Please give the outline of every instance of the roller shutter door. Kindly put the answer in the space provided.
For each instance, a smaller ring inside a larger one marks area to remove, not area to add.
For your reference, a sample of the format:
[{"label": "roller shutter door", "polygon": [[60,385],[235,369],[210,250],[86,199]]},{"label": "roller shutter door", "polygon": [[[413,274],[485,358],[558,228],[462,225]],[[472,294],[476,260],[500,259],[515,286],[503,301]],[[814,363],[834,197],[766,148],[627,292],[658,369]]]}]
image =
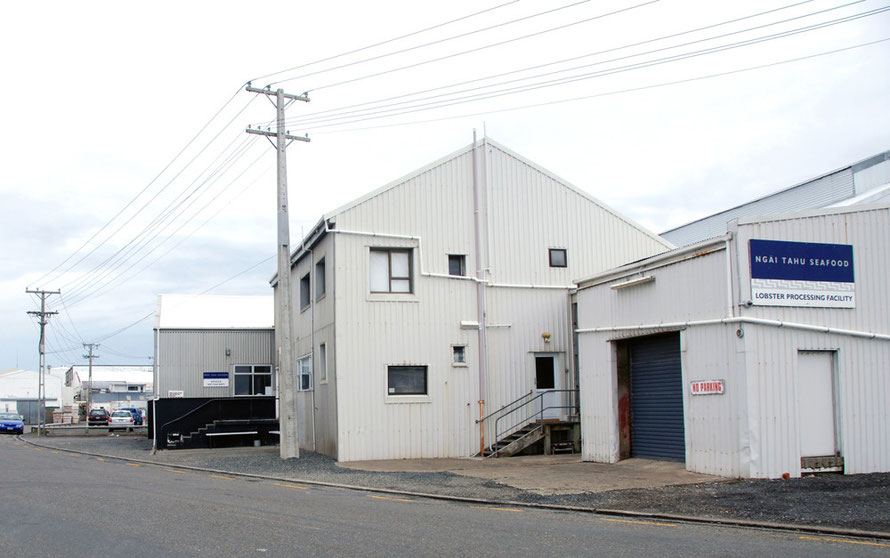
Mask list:
[{"label": "roller shutter door", "polygon": [[685,461],[685,446],[683,400],[679,333],[642,338],[630,343],[630,395],[631,417],[631,455],[635,457],[669,460]]}]

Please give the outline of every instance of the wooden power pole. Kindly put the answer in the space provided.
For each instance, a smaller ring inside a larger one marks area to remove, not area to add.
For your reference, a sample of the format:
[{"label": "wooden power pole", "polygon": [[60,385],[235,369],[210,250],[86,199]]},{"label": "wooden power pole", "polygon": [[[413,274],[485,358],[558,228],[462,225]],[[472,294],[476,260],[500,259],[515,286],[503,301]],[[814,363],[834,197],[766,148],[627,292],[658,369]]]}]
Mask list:
[{"label": "wooden power pole", "polygon": [[246,91],[266,95],[275,104],[277,113],[276,131],[247,128],[247,133],[276,138],[277,164],[277,215],[278,293],[275,320],[275,336],[278,359],[278,378],[280,438],[280,455],[283,459],[299,457],[299,439],[297,397],[298,387],[292,343],[292,324],[290,276],[290,258],[286,149],[293,140],[308,142],[308,137],[290,135],[285,128],[285,108],[295,101],[309,102],[308,95],[287,94],[280,88],[274,91],[267,87],[263,89],[253,87],[248,82]]}]

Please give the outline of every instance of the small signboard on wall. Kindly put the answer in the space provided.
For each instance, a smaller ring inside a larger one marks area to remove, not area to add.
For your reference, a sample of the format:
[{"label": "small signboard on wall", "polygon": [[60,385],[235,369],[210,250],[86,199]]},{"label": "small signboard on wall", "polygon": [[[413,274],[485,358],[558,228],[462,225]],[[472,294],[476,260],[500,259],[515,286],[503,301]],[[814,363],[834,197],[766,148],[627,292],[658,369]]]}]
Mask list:
[{"label": "small signboard on wall", "polygon": [[229,387],[229,372],[203,372],[203,387]]},{"label": "small signboard on wall", "polygon": [[855,308],[855,287],[852,245],[812,243],[751,239],[749,243],[752,301],[753,305],[836,308]]},{"label": "small signboard on wall", "polygon": [[704,395],[723,394],[725,390],[724,381],[722,380],[717,379],[711,380],[695,381],[691,382],[691,395]]}]

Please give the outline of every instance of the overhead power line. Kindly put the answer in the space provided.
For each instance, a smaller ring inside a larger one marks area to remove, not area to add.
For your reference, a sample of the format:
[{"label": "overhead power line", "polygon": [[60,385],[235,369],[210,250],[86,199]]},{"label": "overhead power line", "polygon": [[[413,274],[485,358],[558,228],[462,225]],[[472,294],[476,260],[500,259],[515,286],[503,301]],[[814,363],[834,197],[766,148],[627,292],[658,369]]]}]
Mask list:
[{"label": "overhead power line", "polygon": [[[333,60],[368,50],[391,43],[440,28],[487,13],[492,12],[499,9],[519,2],[519,0],[512,0],[502,4],[450,20],[428,27],[402,35],[385,40],[362,47],[324,58],[254,78],[249,81],[256,82],[260,82],[265,79],[286,73]],[[277,84],[282,82],[272,82],[269,86]]]},{"label": "overhead power line", "polygon": [[[288,124],[293,125],[312,121],[319,116],[336,114],[337,115],[359,113],[347,110],[374,105],[387,102],[481,82],[566,63],[663,41],[756,18],[812,2],[815,0],[804,0],[773,9],[684,31],[580,55],[525,67],[509,71],[413,92],[375,100],[358,103],[342,107],[307,113],[291,119]],[[654,50],[650,53],[676,48],[681,45],[673,45]],[[786,22],[803,17],[808,17],[815,14],[807,14],[803,16],[782,20]],[[858,0],[844,6],[860,3],[866,0]],[[646,53],[637,53],[638,56]]]},{"label": "overhead power line", "polygon": [[556,100],[522,105],[506,108],[489,110],[414,121],[363,127],[325,132],[319,132],[318,135],[326,135],[421,124],[510,112],[610,96],[631,93],[694,82],[759,70],[836,54],[883,43],[890,41],[890,37],[858,44],[846,47],[795,58],[723,72],[683,79],[611,91]]},{"label": "overhead power line", "polygon": [[[650,67],[726,51],[787,37],[844,23],[890,11],[890,7],[884,7],[850,16],[765,36],[714,47],[597,71],[573,75],[459,97],[454,97],[457,95],[547,76],[628,59],[737,34],[741,32],[735,32],[684,44],[575,67],[567,69],[463,90],[450,93],[393,104],[393,108],[374,107],[348,115],[333,116],[311,120],[293,122],[293,126],[308,127],[314,130],[325,128],[425,111],[537,90]],[[446,99],[424,103],[420,101],[447,97]],[[759,26],[751,29],[758,29],[765,26]]]}]

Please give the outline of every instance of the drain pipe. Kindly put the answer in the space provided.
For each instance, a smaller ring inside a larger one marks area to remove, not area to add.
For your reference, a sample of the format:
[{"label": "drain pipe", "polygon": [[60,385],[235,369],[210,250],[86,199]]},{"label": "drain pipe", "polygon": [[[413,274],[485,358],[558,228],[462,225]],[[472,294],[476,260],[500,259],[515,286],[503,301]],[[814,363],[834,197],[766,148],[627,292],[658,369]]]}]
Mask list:
[{"label": "drain pipe", "polygon": [[476,132],[474,128],[473,135],[472,160],[474,204],[474,230],[477,302],[477,320],[479,324],[478,337],[478,357],[479,397],[478,401],[480,417],[480,454],[484,452],[485,442],[485,425],[481,419],[485,417],[485,385],[487,360],[486,337],[485,287],[484,282],[485,278],[483,266],[482,241],[481,191],[478,184],[477,147]]}]

